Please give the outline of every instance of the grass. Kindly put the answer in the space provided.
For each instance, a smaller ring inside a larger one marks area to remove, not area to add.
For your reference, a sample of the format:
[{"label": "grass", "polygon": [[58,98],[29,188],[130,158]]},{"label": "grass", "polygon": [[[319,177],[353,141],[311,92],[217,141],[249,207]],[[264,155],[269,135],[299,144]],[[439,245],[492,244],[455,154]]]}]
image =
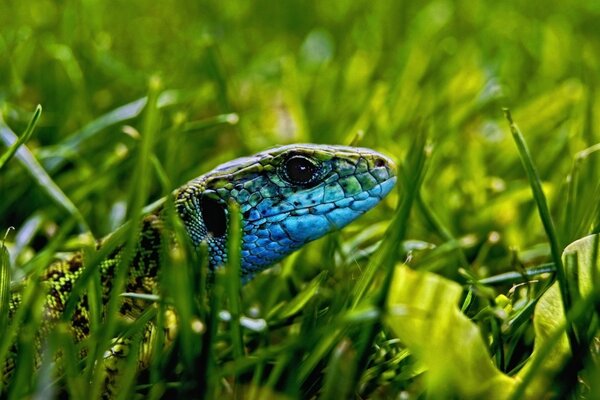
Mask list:
[{"label": "grass", "polygon": [[[546,373],[542,361],[529,359],[536,335],[532,318],[535,305],[552,281],[552,274],[534,274],[530,268],[556,272],[564,295],[569,336],[578,357],[567,359],[550,390],[572,398],[592,397],[599,390],[593,382],[599,371],[586,343],[596,334],[597,289],[582,291],[576,277],[582,263],[560,255],[566,246],[600,227],[598,142],[600,54],[597,3],[460,1],[392,2],[340,1],[326,6],[318,2],[228,2],[172,0],[158,4],[142,0],[115,3],[39,0],[31,4],[4,1],[0,6],[0,231],[10,257],[0,256],[0,294],[26,276],[40,274],[56,253],[84,250],[88,266],[75,292],[87,291],[98,316],[100,286],[96,267],[118,243],[135,243],[136,223],[145,210],[176,187],[222,162],[276,145],[299,142],[354,144],[380,150],[401,163],[398,190],[371,212],[341,231],[311,244],[240,289],[227,273],[217,276],[209,297],[205,289],[205,260],[190,248],[165,249],[164,295],[153,300],[156,307],[143,316],[164,327],[168,307],[176,308],[181,326],[173,344],[163,351],[161,343],[169,340],[159,328],[154,358],[139,378],[127,367],[125,398],[134,391],[157,399],[166,393],[187,397],[351,397],[384,398],[401,395],[414,398],[440,395],[413,348],[387,322],[394,267],[405,262],[416,271],[428,271],[462,286],[461,308],[484,336],[491,363],[512,378],[527,366],[527,380]],[[7,392],[12,398],[64,391],[76,399],[99,393],[103,376],[97,364],[117,333],[138,343],[144,328],[143,320],[123,327],[110,311],[106,320],[94,319],[91,338],[77,345],[69,342],[65,323],[50,334],[36,375],[24,360]],[[41,295],[30,285],[13,323],[0,326],[0,359],[15,337],[23,343],[19,359],[32,360],[40,317],[33,311]],[[502,113],[507,106],[521,131],[513,137]],[[100,251],[92,242],[118,230]],[[577,366],[582,383],[565,372],[565,366]],[[177,236],[184,233],[175,218],[169,218]],[[54,363],[53,353],[70,348]],[[77,355],[82,348],[89,354],[81,361]],[[124,363],[136,364],[132,351]],[[113,309],[121,293],[114,292]]]}]

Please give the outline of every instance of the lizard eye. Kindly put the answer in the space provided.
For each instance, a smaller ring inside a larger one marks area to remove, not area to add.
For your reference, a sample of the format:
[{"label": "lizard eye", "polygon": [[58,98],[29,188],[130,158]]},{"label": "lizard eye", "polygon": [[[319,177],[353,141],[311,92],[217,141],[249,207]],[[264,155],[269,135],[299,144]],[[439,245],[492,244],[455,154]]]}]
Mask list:
[{"label": "lizard eye", "polygon": [[317,174],[318,166],[309,158],[300,155],[296,155],[289,158],[284,162],[283,167],[284,176],[290,183],[297,184],[301,184],[301,185],[310,183]]}]

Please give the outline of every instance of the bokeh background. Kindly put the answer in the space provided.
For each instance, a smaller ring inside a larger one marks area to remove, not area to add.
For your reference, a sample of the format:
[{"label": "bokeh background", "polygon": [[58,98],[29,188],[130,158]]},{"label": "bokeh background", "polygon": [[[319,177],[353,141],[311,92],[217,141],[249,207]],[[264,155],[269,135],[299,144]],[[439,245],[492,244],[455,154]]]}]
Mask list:
[{"label": "bokeh background", "polygon": [[[154,145],[153,160],[174,188],[225,161],[280,144],[303,142],[362,145],[384,152],[401,163],[418,133],[426,130],[431,154],[419,201],[411,215],[406,242],[399,246],[399,262],[412,250],[411,268],[433,270],[464,284],[460,266],[481,277],[549,261],[549,248],[520,158],[501,109],[508,107],[522,130],[543,183],[562,246],[600,227],[598,207],[598,155],[600,103],[597,93],[600,76],[600,1],[328,1],[197,1],[3,0],[0,4],[0,120],[18,134],[22,134],[38,103],[44,109],[28,148],[81,215],[97,239],[124,223],[143,122],[145,99],[151,85],[160,84],[160,132]],[[14,157],[0,175],[0,239],[9,225],[8,244],[15,265],[23,264],[43,248],[69,217],[69,209],[42,182],[34,169]],[[346,268],[332,268],[329,297],[360,275],[362,259],[382,235],[395,209],[397,194],[339,234],[310,245],[302,254],[300,277],[315,277],[324,267],[323,255],[347,256]],[[149,175],[150,202],[166,194],[156,171]],[[531,345],[530,327],[519,340]],[[385,379],[379,370],[373,370],[369,379]]]}]

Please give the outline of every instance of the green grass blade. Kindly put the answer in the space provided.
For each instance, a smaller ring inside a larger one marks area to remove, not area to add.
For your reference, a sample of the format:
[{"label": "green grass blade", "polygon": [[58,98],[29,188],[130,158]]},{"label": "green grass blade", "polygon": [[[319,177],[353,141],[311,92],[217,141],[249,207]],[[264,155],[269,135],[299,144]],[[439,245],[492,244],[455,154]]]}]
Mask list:
[{"label": "green grass blade", "polygon": [[[600,151],[600,144],[596,144],[580,151],[574,156],[570,171],[567,177],[566,189],[567,195],[563,223],[563,239],[565,243],[569,243],[579,238],[583,235],[596,232],[598,225],[598,219],[600,206],[591,199],[597,198],[600,191],[600,185],[595,182],[595,174],[593,174],[597,165],[597,152]],[[594,187],[594,191],[590,190]]]},{"label": "green grass blade", "polygon": [[[77,220],[80,226],[83,231],[90,231],[89,227],[83,216],[79,210],[54,181],[39,162],[30,150],[25,145],[17,149],[16,155],[25,169],[26,169],[42,192],[46,193],[48,197],[54,201],[58,207],[64,210],[71,216]],[[0,138],[5,144],[10,145],[16,143],[18,139],[12,130],[5,126],[0,125]]]},{"label": "green grass blade", "polygon": [[[227,287],[229,306],[229,310],[231,314],[231,319],[230,323],[231,329],[231,336],[234,360],[240,360],[245,354],[241,327],[240,323],[241,311],[240,286],[241,286],[241,249],[242,227],[242,218],[239,205],[231,202],[228,206],[229,224],[227,244],[228,248],[227,255]],[[217,310],[212,310],[212,312],[217,312]]]},{"label": "green grass blade", "polygon": [[307,358],[301,364],[301,366],[297,373],[299,382],[305,382],[315,370],[320,362],[326,359],[326,357],[342,338],[345,332],[341,329],[329,329],[326,335],[321,335],[320,339],[316,342],[314,347],[312,346]]},{"label": "green grass blade", "polygon": [[38,105],[35,110],[33,115],[25,131],[18,139],[12,143],[6,152],[0,156],[0,172],[6,164],[14,155],[20,146],[27,142],[32,135],[35,127],[41,115],[42,109],[41,105]]},{"label": "green grass blade", "polygon": [[[67,160],[64,155],[68,152],[75,153],[81,151],[83,144],[95,138],[106,129],[112,126],[122,124],[140,116],[148,103],[148,97],[144,97],[120,106],[104,114],[88,123],[82,128],[69,135],[56,145],[43,149],[40,153],[40,158],[48,158],[47,167],[50,172],[55,171],[65,164]],[[182,100],[182,94],[177,91],[170,90],[162,92],[159,96],[157,107],[162,108],[176,104]]]},{"label": "green grass blade", "polygon": [[[562,297],[563,306],[565,313],[568,313],[572,305],[571,295],[569,289],[569,284],[561,256],[562,252],[559,239],[548,207],[546,198],[542,188],[541,181],[522,133],[513,120],[509,109],[504,109],[505,116],[509,124],[512,135],[517,147],[523,165],[530,183],[536,205],[549,242],[552,256],[556,269],[556,274]],[[571,347],[575,352],[579,345],[573,325],[567,331]]]},{"label": "green grass blade", "polygon": [[183,127],[183,132],[190,132],[201,131],[209,129],[214,128],[220,125],[235,125],[239,122],[239,118],[238,114],[234,113],[230,113],[226,114],[222,114],[201,120],[197,121],[190,121],[186,123]]},{"label": "green grass blade", "polygon": [[495,285],[506,285],[525,282],[539,275],[551,273],[555,273],[556,269],[553,263],[546,263],[536,267],[527,269],[522,272],[508,272],[500,274],[477,280],[478,284],[494,286]]},{"label": "green grass blade", "polygon": [[0,244],[0,326],[3,332],[4,328],[8,319],[9,310],[10,290],[11,276],[10,261],[8,251],[4,243],[5,238]]}]

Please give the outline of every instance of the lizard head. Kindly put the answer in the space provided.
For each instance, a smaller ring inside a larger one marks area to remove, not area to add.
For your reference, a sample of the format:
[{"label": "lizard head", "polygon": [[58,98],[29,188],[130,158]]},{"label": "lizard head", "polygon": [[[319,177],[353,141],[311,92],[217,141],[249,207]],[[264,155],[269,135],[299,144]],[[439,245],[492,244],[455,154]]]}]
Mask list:
[{"label": "lizard head", "polygon": [[227,205],[230,200],[238,203],[242,214],[242,269],[244,281],[309,242],[321,237],[329,232],[340,229],[379,203],[391,190],[396,182],[395,165],[390,159],[370,149],[342,146],[302,144],[296,144],[271,149],[253,156],[240,158],[219,166],[212,171],[195,179],[176,192],[176,207],[195,246],[204,240],[208,243],[211,267],[215,268],[226,263],[226,245],[228,216]]}]

